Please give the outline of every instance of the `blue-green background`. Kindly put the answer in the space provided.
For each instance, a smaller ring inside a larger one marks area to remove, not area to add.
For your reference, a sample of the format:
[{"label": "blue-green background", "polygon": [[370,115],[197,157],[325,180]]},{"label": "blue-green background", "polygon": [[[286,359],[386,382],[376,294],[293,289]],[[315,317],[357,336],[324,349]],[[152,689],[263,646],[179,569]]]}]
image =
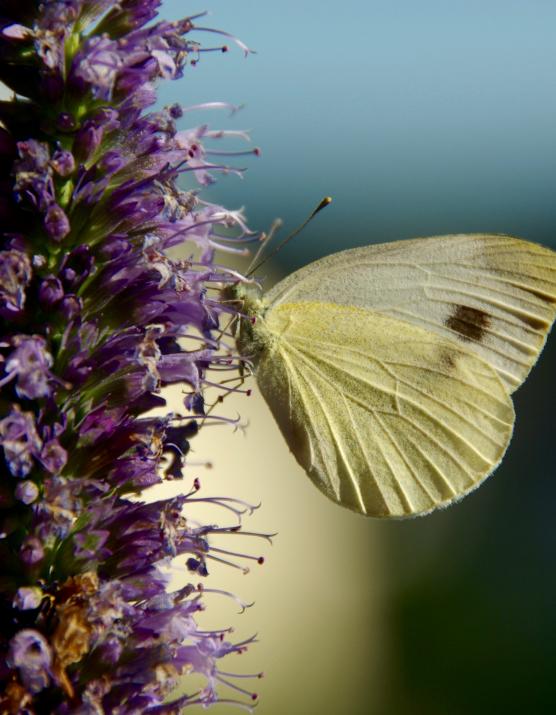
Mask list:
[{"label": "blue-green background", "polygon": [[[252,228],[264,229],[279,215],[290,229],[296,226],[325,194],[333,195],[334,203],[279,256],[283,272],[335,250],[367,243],[446,233],[481,231],[510,233],[556,247],[556,3],[546,0],[404,0],[291,1],[205,0],[207,4],[169,1],[163,12],[176,17],[208,8],[215,12],[201,23],[232,31],[259,52],[245,59],[235,47],[227,55],[207,54],[182,82],[162,86],[162,101],[196,102],[222,100],[247,106],[234,117],[212,112],[186,119],[226,128],[249,128],[263,156],[237,160],[250,168],[243,179],[225,177],[209,195],[231,207],[245,206]],[[383,573],[369,573],[369,581],[381,579],[389,595],[382,622],[388,641],[384,669],[352,692],[341,712],[416,715],[540,715],[556,712],[556,518],[554,414],[556,349],[554,335],[537,367],[515,398],[518,424],[504,464],[479,492],[446,512],[410,522],[374,525],[368,537],[380,539],[385,565]],[[310,697],[296,692],[289,713],[313,715]],[[285,712],[269,700],[261,703],[260,715]],[[370,711],[370,690],[381,689],[381,704]],[[348,554],[336,577],[349,573]],[[218,37],[198,35],[206,46]],[[306,691],[331,685],[310,682]],[[317,648],[327,648],[325,631]],[[373,632],[363,633],[372,648]],[[295,657],[284,645],[284,658]]]},{"label": "blue-green background", "polygon": [[[260,160],[248,160],[245,181],[227,180],[217,192],[229,203],[246,204],[252,224],[260,228],[279,215],[292,225],[301,220],[320,197],[331,193],[336,203],[322,220],[282,257],[296,265],[336,249],[358,243],[458,231],[505,231],[538,241],[554,241],[556,161],[556,5],[549,0],[404,0],[307,0],[303,1],[203,0],[195,4],[174,0],[166,4],[166,14],[202,9],[209,2],[213,15],[199,22],[236,33],[259,53],[246,59],[235,48],[226,55],[206,55],[184,81],[162,86],[162,96],[190,103],[220,99],[247,106],[230,121],[214,113],[200,116],[199,121],[253,129],[253,141],[264,150]],[[219,37],[198,34],[206,45]]]}]

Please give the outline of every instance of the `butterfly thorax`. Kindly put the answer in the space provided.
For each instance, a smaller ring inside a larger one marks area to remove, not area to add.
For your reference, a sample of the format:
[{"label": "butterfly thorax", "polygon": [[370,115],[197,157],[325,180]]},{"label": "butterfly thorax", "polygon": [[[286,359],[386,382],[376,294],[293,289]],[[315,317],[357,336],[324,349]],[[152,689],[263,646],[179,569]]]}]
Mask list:
[{"label": "butterfly thorax", "polygon": [[251,361],[256,365],[260,358],[263,351],[267,350],[272,339],[264,319],[267,306],[259,291],[255,289],[246,287],[238,283],[224,288],[221,292],[221,299],[237,311],[237,317],[232,327],[236,340],[237,349],[243,357]]}]

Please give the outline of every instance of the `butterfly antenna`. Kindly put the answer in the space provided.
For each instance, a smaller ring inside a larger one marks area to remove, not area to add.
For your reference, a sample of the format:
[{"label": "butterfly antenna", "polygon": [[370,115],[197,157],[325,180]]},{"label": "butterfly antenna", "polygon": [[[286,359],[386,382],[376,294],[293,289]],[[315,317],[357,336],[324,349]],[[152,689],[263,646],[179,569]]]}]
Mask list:
[{"label": "butterfly antenna", "polygon": [[268,233],[263,233],[261,238],[261,242],[259,247],[254,257],[249,266],[247,275],[249,275],[252,266],[256,264],[262,253],[266,247],[270,242],[273,238],[277,231],[282,227],[283,223],[282,219],[278,218],[273,221]]},{"label": "butterfly antenna", "polygon": [[[260,268],[263,264],[275,255],[288,243],[302,231],[307,225],[318,213],[332,202],[332,198],[328,196],[323,198],[306,220],[283,240],[274,250],[254,266],[249,268],[246,274],[247,277]],[[265,240],[264,244],[258,252],[253,262],[254,262],[263,247],[269,240]]]}]

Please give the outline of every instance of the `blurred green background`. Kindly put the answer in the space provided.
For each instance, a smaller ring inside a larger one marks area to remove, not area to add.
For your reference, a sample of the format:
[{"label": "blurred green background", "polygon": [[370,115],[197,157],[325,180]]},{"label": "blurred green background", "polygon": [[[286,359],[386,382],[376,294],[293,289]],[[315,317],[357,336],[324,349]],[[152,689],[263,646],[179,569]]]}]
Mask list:
[{"label": "blurred green background", "polygon": [[[246,107],[233,117],[212,112],[185,115],[183,127],[208,121],[214,128],[252,128],[253,143],[263,148],[262,158],[248,158],[245,179],[223,178],[208,196],[233,209],[245,205],[252,228],[264,229],[279,215],[291,230],[307,215],[322,196],[331,194],[335,202],[280,255],[274,270],[278,276],[337,249],[416,236],[472,231],[506,232],[556,247],[556,3],[545,0],[437,0],[261,2],[256,0],[169,0],[162,9],[167,17],[213,9],[203,24],[232,31],[259,52],[245,60],[237,47],[225,55],[207,53],[182,81],[162,86],[162,101],[189,104],[223,99]],[[386,523],[366,520],[326,502],[297,468],[264,406],[255,397],[235,404],[249,424],[246,436],[211,427],[194,444],[196,457],[216,463],[212,472],[197,471],[207,492],[233,494],[264,503],[248,527],[280,532],[263,567],[245,578],[218,568],[211,573],[211,586],[231,589],[257,604],[241,617],[226,605],[208,604],[205,624],[234,622],[238,638],[258,630],[260,641],[239,663],[244,671],[265,669],[267,677],[255,685],[262,697],[258,715],[453,715],[540,714],[556,712],[556,584],[554,557],[556,552],[554,415],[556,342],[553,336],[527,383],[515,395],[517,421],[513,441],[501,467],[479,490],[449,510],[412,521]],[[219,37],[198,35],[206,46]]]}]

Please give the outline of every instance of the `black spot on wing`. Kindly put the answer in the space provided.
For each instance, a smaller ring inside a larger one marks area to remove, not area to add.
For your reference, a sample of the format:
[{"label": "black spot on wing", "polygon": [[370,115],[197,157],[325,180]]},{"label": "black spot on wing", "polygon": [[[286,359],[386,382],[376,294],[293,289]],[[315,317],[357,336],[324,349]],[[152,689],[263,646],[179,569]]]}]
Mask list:
[{"label": "black spot on wing", "polygon": [[452,313],[444,323],[450,329],[458,333],[464,341],[471,341],[480,342],[489,327],[490,322],[490,318],[487,313],[479,309],[468,306],[455,305]]}]

